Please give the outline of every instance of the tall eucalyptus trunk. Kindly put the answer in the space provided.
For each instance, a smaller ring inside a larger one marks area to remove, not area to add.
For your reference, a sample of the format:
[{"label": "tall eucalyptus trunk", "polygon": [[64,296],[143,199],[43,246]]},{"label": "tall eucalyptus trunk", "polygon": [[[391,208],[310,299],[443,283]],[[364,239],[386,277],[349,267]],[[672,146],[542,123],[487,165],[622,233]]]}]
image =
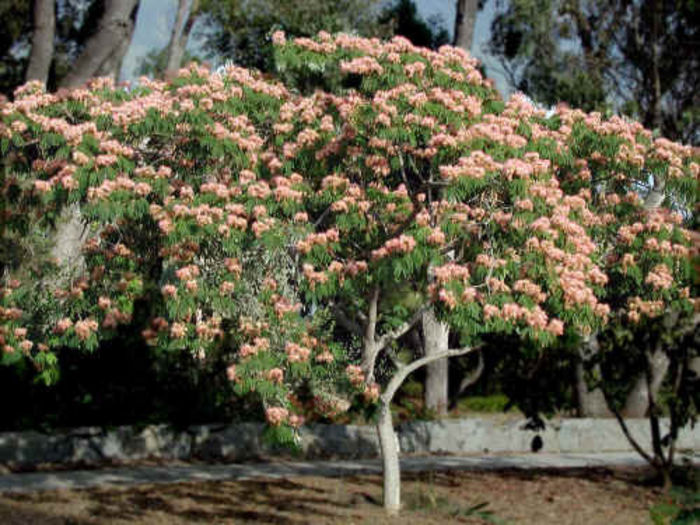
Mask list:
[{"label": "tall eucalyptus trunk", "polygon": [[25,81],[36,80],[40,81],[45,85],[47,83],[54,52],[55,24],[55,4],[54,0],[35,0],[33,8],[33,28],[31,44],[31,50],[27,70],[25,76]]}]

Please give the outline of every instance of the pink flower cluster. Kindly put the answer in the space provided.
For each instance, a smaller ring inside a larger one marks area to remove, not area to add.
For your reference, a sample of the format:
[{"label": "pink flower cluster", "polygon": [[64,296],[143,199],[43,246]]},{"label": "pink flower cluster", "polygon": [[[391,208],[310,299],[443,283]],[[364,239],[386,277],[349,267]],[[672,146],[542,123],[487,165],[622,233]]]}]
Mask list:
[{"label": "pink flower cluster", "polygon": [[353,386],[358,387],[364,383],[365,379],[364,371],[363,373],[362,368],[356,365],[348,365],[345,371],[348,378],[350,382]]},{"label": "pink flower cluster", "polygon": [[289,411],[282,407],[268,407],[265,412],[266,421],[272,426],[279,426],[288,421],[289,415]]},{"label": "pink flower cluster", "polygon": [[453,280],[460,281],[464,283],[468,282],[470,275],[468,267],[452,262],[434,268],[434,273],[437,283],[441,285]]},{"label": "pink flower cluster", "polygon": [[564,325],[562,321],[558,319],[550,319],[544,310],[540,307],[536,306],[532,309],[526,308],[516,303],[506,303],[501,308],[492,304],[486,304],[483,308],[484,319],[489,320],[495,318],[499,319],[512,323],[522,321],[533,329],[545,331],[555,336],[559,336],[563,334],[564,330]]},{"label": "pink flower cluster", "polygon": [[669,268],[664,264],[659,264],[654,267],[647,275],[644,282],[656,290],[664,290],[668,289],[673,285],[674,281],[673,275],[671,273]]},{"label": "pink flower cluster", "polygon": [[662,314],[665,308],[664,300],[651,300],[647,301],[643,300],[639,297],[634,297],[628,300],[628,309],[627,316],[629,320],[636,323],[641,320],[642,316],[646,316],[651,318],[656,317]]},{"label": "pink flower cluster", "polygon": [[522,279],[515,282],[513,286],[514,290],[528,296],[533,299],[537,303],[541,303],[545,301],[547,296],[544,292],[543,294],[541,287],[533,282],[527,279]]},{"label": "pink flower cluster", "polygon": [[293,342],[287,342],[285,346],[285,353],[287,354],[287,358],[290,363],[299,363],[308,361],[311,353],[310,349]]},{"label": "pink flower cluster", "polygon": [[377,60],[371,57],[363,56],[347,61],[341,62],[340,66],[343,73],[350,73],[362,75],[378,74],[379,75],[383,73],[384,69]]},{"label": "pink flower cluster", "polygon": [[330,243],[338,242],[340,239],[339,231],[336,229],[329,229],[328,231],[319,233],[311,233],[304,239],[297,242],[296,247],[299,252],[303,254],[309,253],[314,246],[324,246]]},{"label": "pink flower cluster", "polygon": [[241,345],[239,352],[240,356],[243,358],[250,356],[254,356],[262,351],[266,351],[270,349],[270,342],[268,338],[262,337],[255,337],[252,344],[245,344]]},{"label": "pink flower cluster", "polygon": [[402,234],[399,236],[386,241],[382,247],[372,251],[371,256],[372,260],[379,260],[395,254],[410,253],[416,247],[416,241],[411,235]]}]

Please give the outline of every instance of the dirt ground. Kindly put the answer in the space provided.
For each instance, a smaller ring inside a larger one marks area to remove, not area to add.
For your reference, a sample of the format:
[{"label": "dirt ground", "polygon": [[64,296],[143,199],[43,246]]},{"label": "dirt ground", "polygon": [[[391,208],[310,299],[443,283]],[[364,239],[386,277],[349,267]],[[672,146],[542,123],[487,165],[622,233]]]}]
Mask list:
[{"label": "dirt ground", "polygon": [[659,490],[644,482],[646,472],[635,469],[589,469],[549,472],[504,471],[500,472],[452,472],[404,474],[402,484],[404,508],[399,518],[387,519],[381,508],[381,478],[377,476],[334,478],[302,477],[279,480],[183,483],[179,484],[48,492],[17,495],[0,495],[0,525],[45,525],[120,524],[131,523],[163,525],[190,523],[225,524],[233,523],[326,524],[370,524],[509,523],[547,525],[584,524],[651,524],[649,509],[664,499]]}]

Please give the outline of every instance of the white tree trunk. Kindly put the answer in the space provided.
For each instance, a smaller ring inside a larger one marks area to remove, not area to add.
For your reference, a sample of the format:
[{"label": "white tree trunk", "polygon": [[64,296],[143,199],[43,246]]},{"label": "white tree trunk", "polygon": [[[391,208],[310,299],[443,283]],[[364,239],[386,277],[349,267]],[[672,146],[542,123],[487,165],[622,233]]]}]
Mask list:
[{"label": "white tree trunk", "polygon": [[394,431],[390,406],[390,402],[382,402],[378,419],[377,428],[381,450],[383,469],[383,502],[386,512],[391,515],[399,514],[401,501],[400,488],[400,470],[398,440]]},{"label": "white tree trunk", "polygon": [[97,30],[93,36],[88,40],[83,51],[76,61],[71,71],[61,82],[61,87],[78,87],[96,75],[105,62],[109,60],[115,50],[119,48],[123,41],[130,38],[133,24],[131,17],[133,11],[137,8],[139,0],[105,0],[105,11],[99,22]]},{"label": "white tree trunk", "polygon": [[[441,416],[447,413],[448,401],[448,359],[441,359],[427,365],[424,396],[425,407]],[[432,308],[423,314],[422,323],[424,338],[424,356],[429,356],[447,351],[449,347],[449,326],[438,321]]]},{"label": "white tree trunk", "polygon": [[54,245],[51,250],[51,254],[61,268],[68,268],[72,271],[80,267],[83,263],[82,247],[87,237],[87,231],[81,219],[80,209],[78,205],[73,204],[64,209],[57,224],[53,239]]},{"label": "white tree trunk", "polygon": [[[642,374],[637,379],[633,388],[627,398],[622,413],[623,417],[634,418],[639,418],[646,417],[649,406],[649,390],[646,378],[646,374]],[[649,364],[651,371],[651,383],[652,395],[656,399],[669,367],[670,361],[665,352],[658,348],[652,355]]]},{"label": "white tree trunk", "polygon": [[30,57],[25,77],[26,81],[35,80],[39,80],[46,86],[54,51],[55,25],[55,4],[54,0],[35,0],[34,4],[32,41]]},{"label": "white tree trunk", "polygon": [[474,30],[476,20],[476,16],[478,8],[478,0],[457,0],[457,11],[455,21],[453,42],[455,47],[458,47],[470,52],[472,47]]},{"label": "white tree trunk", "polygon": [[[585,375],[584,360],[589,359],[599,352],[599,348],[597,336],[595,332],[584,341],[579,349],[580,353],[580,359],[576,364],[576,385],[578,405],[578,412],[581,417],[612,417],[613,415],[608,406],[603,393],[600,388],[589,389]],[[599,367],[595,364],[594,369],[594,373],[600,377],[601,372]]]}]

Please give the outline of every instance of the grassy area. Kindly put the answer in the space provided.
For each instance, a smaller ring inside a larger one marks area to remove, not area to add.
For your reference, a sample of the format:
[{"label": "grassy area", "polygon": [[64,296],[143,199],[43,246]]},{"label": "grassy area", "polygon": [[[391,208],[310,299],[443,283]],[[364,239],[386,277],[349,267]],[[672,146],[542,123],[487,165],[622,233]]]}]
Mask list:
[{"label": "grassy area", "polygon": [[[436,419],[436,414],[424,407],[423,398],[423,385],[416,381],[409,381],[402,387],[401,394],[392,407],[397,421],[401,422],[419,419],[426,420]],[[468,396],[460,399],[455,407],[449,412],[448,417],[461,417],[473,415],[520,414],[516,408],[512,408],[506,411],[508,399],[505,395],[499,394],[484,396]]]}]

